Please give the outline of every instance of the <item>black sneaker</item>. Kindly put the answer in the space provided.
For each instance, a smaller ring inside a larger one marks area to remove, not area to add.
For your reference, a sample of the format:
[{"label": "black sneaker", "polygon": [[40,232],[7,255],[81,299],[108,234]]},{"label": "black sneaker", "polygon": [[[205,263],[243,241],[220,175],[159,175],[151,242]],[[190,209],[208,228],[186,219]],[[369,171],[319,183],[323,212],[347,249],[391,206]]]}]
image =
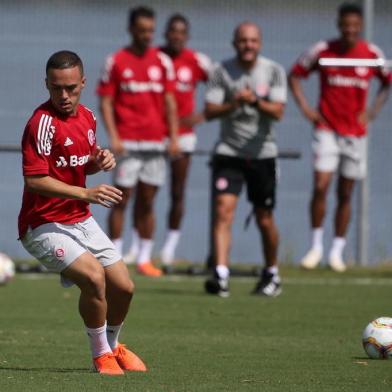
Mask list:
[{"label": "black sneaker", "polygon": [[205,281],[205,288],[206,292],[213,295],[217,295],[223,298],[225,298],[229,297],[230,293],[229,292],[229,280],[227,279],[221,279],[217,276],[216,272],[213,277],[210,278]]},{"label": "black sneaker", "polygon": [[279,275],[275,275],[271,273],[264,269],[261,278],[252,292],[252,294],[265,296],[270,297],[276,297],[281,294],[282,290],[281,283],[281,279]]}]

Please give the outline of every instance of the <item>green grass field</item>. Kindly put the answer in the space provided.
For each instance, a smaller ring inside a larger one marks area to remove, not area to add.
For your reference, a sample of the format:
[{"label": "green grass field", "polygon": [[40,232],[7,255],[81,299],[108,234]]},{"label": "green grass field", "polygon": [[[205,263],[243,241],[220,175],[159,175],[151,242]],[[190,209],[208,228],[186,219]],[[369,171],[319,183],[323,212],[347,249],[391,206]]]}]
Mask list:
[{"label": "green grass field", "polygon": [[390,391],[392,386],[392,361],[368,360],[361,346],[361,332],[370,320],[379,316],[392,316],[392,271],[383,269],[352,271],[343,276],[322,270],[309,273],[287,268],[283,271],[284,293],[277,299],[268,299],[249,296],[254,283],[253,278],[232,278],[231,298],[223,299],[205,295],[202,290],[203,278],[179,277],[175,276],[154,280],[136,277],[137,293],[121,339],[141,356],[150,368],[146,374],[128,374],[124,377],[112,378],[91,373],[88,345],[81,320],[77,313],[78,290],[61,288],[56,277],[41,275],[33,279],[27,275],[20,275],[8,286],[0,288],[0,391],[202,391]]}]

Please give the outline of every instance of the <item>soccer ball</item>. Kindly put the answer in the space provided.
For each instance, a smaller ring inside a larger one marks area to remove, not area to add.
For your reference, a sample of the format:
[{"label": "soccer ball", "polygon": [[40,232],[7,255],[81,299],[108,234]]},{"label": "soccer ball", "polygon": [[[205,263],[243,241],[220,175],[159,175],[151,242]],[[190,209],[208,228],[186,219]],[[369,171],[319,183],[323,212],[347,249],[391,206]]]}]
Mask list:
[{"label": "soccer ball", "polygon": [[392,318],[386,317],[381,317],[374,320],[368,324],[363,333],[362,340],[363,346],[366,352],[370,358],[377,359],[387,359],[392,358]]},{"label": "soccer ball", "polygon": [[0,285],[3,285],[10,281],[14,276],[15,274],[15,266],[12,260],[6,254],[2,253],[0,253]]}]

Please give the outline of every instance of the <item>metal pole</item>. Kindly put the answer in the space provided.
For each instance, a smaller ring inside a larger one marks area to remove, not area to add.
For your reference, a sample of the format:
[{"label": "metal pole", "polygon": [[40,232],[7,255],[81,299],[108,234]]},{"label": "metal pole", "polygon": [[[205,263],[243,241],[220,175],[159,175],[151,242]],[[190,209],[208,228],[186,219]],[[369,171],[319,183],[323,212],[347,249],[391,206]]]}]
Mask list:
[{"label": "metal pole", "polygon": [[[366,178],[359,183],[358,212],[358,221],[357,244],[357,263],[362,266],[368,265],[368,250],[369,228],[369,173]],[[363,0],[363,4],[365,28],[364,38],[368,41],[372,41],[374,14],[374,0]],[[369,168],[369,146],[367,146],[367,165]],[[367,139],[370,143],[370,138]]]}]

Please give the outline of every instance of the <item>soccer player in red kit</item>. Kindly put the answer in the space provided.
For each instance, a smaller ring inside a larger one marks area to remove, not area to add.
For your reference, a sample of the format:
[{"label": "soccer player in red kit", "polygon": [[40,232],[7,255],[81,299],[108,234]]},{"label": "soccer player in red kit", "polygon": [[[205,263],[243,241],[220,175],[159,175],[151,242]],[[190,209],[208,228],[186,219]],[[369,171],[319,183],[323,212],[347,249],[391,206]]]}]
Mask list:
[{"label": "soccer player in red kit", "polygon": [[25,183],[22,206],[19,217],[19,235],[25,249],[51,271],[60,273],[63,286],[77,285],[80,289],[79,310],[85,324],[90,343],[94,367],[100,374],[121,375],[123,370],[145,371],[146,367],[138,357],[117,341],[133,295],[133,283],[129,278],[127,269],[113,244],[94,220],[89,209],[89,202],[108,207],[121,202],[121,191],[111,186],[103,184],[92,188],[86,188],[86,175],[112,170],[116,164],[112,153],[96,145],[96,121],[93,113],[79,102],[86,81],[81,60],[74,52],[60,50],[50,57],[46,66],[46,86],[51,98],[36,109],[26,126],[22,140],[23,172]]},{"label": "soccer player in red kit", "polygon": [[202,112],[195,112],[195,96],[197,85],[201,82],[206,82],[211,68],[211,61],[207,56],[186,47],[189,36],[190,23],[182,14],[174,14],[168,20],[165,34],[166,44],[160,49],[170,57],[173,62],[176,75],[176,82],[175,95],[180,123],[179,132],[179,144],[181,155],[170,161],[170,208],[168,216],[168,230],[165,242],[161,252],[161,259],[165,270],[169,271],[174,259],[175,253],[180,237],[180,227],[184,211],[184,202],[186,181],[191,159],[191,155],[194,151],[196,146],[196,136],[193,130],[194,126],[204,121],[204,116]]},{"label": "soccer player in red kit", "polygon": [[[323,257],[323,223],[326,207],[327,192],[335,170],[339,175],[337,189],[337,207],[335,217],[335,235],[329,255],[328,264],[334,271],[341,272],[347,270],[343,258],[343,250],[346,242],[345,237],[350,218],[351,197],[355,182],[366,177],[367,124],[375,118],[387,98],[391,80],[391,73],[385,68],[319,66],[319,58],[362,59],[383,59],[383,54],[377,46],[360,38],[363,26],[362,10],[357,4],[345,3],[339,8],[338,19],[339,39],[318,42],[305,52],[292,68],[289,78],[290,86],[295,99],[303,114],[315,127],[313,143],[314,163],[314,183],[311,204],[312,246],[301,262],[302,267],[309,269],[315,268]],[[320,79],[320,101],[317,109],[312,108],[302,91],[301,80],[314,71],[318,72]],[[367,95],[372,77],[379,78],[380,86],[372,106],[366,109]]]},{"label": "soccer player in red kit", "polygon": [[[151,263],[151,258],[155,220],[153,206],[156,193],[165,180],[165,148],[172,157],[178,153],[177,136],[178,123],[174,93],[174,72],[172,63],[169,57],[158,49],[151,48],[155,27],[154,11],[146,7],[138,7],[130,10],[129,17],[129,31],[133,39],[129,46],[121,49],[107,59],[105,69],[97,89],[102,115],[113,152],[120,158],[114,177],[114,183],[122,192],[123,200],[112,208],[109,217],[109,228],[110,236],[119,252],[122,253],[122,234],[125,209],[134,189],[136,189],[137,208],[134,215],[134,225],[140,238],[140,244],[137,259],[137,272],[149,276],[160,276],[162,272]],[[169,136],[168,147],[164,146],[167,132]]]}]

